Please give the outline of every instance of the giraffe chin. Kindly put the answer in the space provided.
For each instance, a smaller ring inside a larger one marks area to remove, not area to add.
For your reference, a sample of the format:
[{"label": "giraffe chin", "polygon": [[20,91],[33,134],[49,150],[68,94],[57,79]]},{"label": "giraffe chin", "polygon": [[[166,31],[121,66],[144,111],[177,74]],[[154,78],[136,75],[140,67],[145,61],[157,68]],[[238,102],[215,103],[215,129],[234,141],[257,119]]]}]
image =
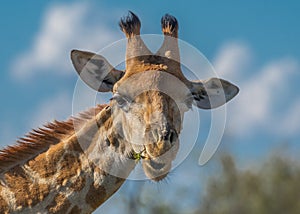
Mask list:
[{"label": "giraffe chin", "polygon": [[168,174],[171,169],[172,163],[172,161],[162,161],[158,158],[154,158],[156,159],[143,159],[142,161],[142,165],[145,173],[148,178],[152,180],[157,182],[164,179]]}]

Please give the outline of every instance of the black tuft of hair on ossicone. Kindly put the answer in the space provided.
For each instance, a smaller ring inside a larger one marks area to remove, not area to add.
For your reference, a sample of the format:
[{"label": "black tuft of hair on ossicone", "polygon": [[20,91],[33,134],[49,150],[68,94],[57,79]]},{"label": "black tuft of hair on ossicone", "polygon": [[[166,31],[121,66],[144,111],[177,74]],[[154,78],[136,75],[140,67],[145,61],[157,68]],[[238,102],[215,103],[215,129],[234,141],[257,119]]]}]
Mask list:
[{"label": "black tuft of hair on ossicone", "polygon": [[120,29],[126,34],[130,35],[135,34],[139,34],[140,26],[141,28],[141,23],[139,19],[133,12],[129,11],[127,15],[121,18],[121,20],[119,22]]}]

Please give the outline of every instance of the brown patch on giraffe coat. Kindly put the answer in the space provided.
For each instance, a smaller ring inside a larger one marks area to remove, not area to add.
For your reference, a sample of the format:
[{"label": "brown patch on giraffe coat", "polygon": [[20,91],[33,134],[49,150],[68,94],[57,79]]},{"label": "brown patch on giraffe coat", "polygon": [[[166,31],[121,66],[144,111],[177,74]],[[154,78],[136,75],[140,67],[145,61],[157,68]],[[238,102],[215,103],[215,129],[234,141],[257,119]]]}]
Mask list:
[{"label": "brown patch on giraffe coat", "polygon": [[113,118],[109,118],[104,124],[104,126],[105,130],[109,130],[113,125]]},{"label": "brown patch on giraffe coat", "polygon": [[67,213],[67,212],[71,205],[70,201],[62,194],[58,194],[54,199],[46,208],[49,212],[50,213],[59,213],[63,214]]},{"label": "brown patch on giraffe coat", "polygon": [[[40,190],[38,194],[37,194],[39,198],[39,201],[43,201],[44,198],[48,196],[50,188],[49,185],[45,184],[40,184],[39,187]],[[33,205],[35,205],[35,204],[33,201]]]},{"label": "brown patch on giraffe coat", "polygon": [[[111,146],[114,147],[115,151],[117,151],[119,153],[123,154],[126,149],[126,145],[119,140],[118,141],[119,136],[114,133],[111,133],[107,138],[106,140],[108,141],[107,146]],[[100,127],[104,129],[105,130],[110,130],[112,128],[113,124],[113,118],[111,117],[109,117],[104,123],[102,127]]]},{"label": "brown patch on giraffe coat", "polygon": [[65,152],[63,148],[63,144],[58,144],[49,148],[48,153],[48,157],[46,157],[46,153],[43,153],[32,160],[28,162],[28,166],[42,178],[50,178],[54,176],[57,172],[58,162],[62,159]]},{"label": "brown patch on giraffe coat", "polygon": [[69,214],[78,214],[82,212],[82,211],[78,206],[74,206],[71,210]]},{"label": "brown patch on giraffe coat", "polygon": [[108,147],[109,146],[113,147],[114,151],[117,153],[124,154],[125,150],[126,150],[126,146],[125,143],[118,139],[118,136],[112,135],[108,136],[107,139],[109,143]]},{"label": "brown patch on giraffe coat", "polygon": [[77,178],[70,186],[70,188],[76,192],[78,192],[82,190],[84,188],[86,180],[85,179],[85,178],[80,176],[80,177]]},{"label": "brown patch on giraffe coat", "polygon": [[71,151],[75,152],[76,153],[83,153],[83,151],[81,145],[78,143],[77,138],[72,138],[70,143],[68,143],[68,150]]},{"label": "brown patch on giraffe coat", "polygon": [[14,192],[16,201],[16,206],[19,207],[29,207],[33,206],[37,204],[46,197],[49,193],[50,188],[49,185],[45,184],[41,184],[37,183],[39,181],[32,181],[32,180],[21,167],[17,166],[5,174],[5,182],[8,188],[12,190]]},{"label": "brown patch on giraffe coat", "polygon": [[91,184],[88,192],[85,199],[88,204],[94,209],[95,209],[101,205],[108,197],[106,193],[106,191],[104,187],[102,186],[96,186],[93,184]]},{"label": "brown patch on giraffe coat", "polygon": [[59,174],[57,178],[57,183],[58,185],[62,185],[65,179],[69,179],[77,175],[78,171],[78,169],[81,169],[81,164],[78,155],[69,154],[65,154],[63,158],[63,161],[61,161],[60,166],[60,171],[58,172]]},{"label": "brown patch on giraffe coat", "polygon": [[120,144],[119,140],[112,136],[109,136],[108,138],[110,142],[111,146],[115,148],[115,150],[119,150],[118,149],[120,145]]}]

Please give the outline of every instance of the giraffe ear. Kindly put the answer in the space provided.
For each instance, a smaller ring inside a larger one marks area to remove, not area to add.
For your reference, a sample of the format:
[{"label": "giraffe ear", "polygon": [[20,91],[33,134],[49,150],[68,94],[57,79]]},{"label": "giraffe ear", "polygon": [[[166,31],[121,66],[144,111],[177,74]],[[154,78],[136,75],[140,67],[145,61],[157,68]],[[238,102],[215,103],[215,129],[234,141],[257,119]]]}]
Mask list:
[{"label": "giraffe ear", "polygon": [[238,94],[239,90],[240,89],[236,86],[227,81],[220,79],[216,78],[212,78],[207,80],[201,81],[195,81],[191,82],[192,84],[192,94],[194,98],[194,103],[198,108],[205,109],[211,109],[216,108],[224,104],[229,101]]},{"label": "giraffe ear", "polygon": [[112,91],[114,84],[121,79],[125,72],[116,69],[102,56],[94,53],[83,51],[75,50],[71,50],[71,59],[74,67],[77,72],[82,80],[89,86],[95,90],[101,92],[105,92]]}]

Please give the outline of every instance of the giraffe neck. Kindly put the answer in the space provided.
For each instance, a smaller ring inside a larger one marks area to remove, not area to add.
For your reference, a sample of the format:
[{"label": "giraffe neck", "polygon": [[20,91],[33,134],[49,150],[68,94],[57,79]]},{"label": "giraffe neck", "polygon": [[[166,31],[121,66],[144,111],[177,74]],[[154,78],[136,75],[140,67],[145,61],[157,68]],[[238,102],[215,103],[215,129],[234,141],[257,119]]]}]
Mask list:
[{"label": "giraffe neck", "polygon": [[114,126],[110,107],[104,109],[72,135],[55,145],[53,145],[46,151],[21,165],[15,166],[0,176],[0,213],[9,213],[13,212],[28,213],[90,213],[104,202],[119,189],[127,177],[135,166],[135,161],[128,158],[128,154],[132,151],[132,147],[122,139]]}]

